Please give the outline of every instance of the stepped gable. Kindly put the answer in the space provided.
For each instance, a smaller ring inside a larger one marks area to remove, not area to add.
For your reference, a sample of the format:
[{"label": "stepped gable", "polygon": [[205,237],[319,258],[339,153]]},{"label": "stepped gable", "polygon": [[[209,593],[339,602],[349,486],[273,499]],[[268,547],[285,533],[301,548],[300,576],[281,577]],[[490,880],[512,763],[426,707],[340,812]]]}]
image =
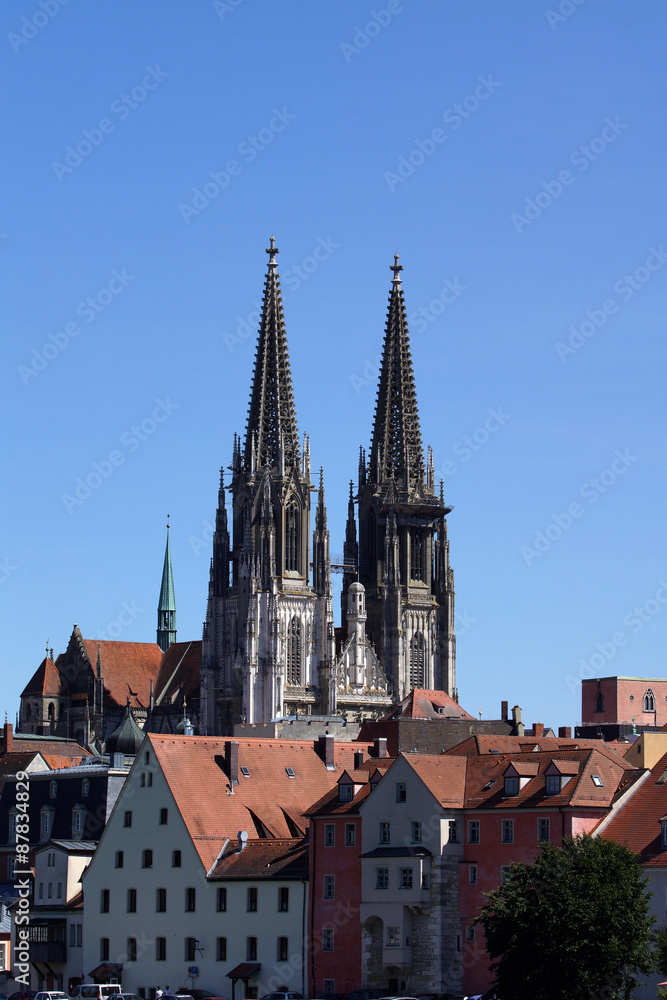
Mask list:
[{"label": "stepped gable", "polygon": [[643,865],[650,867],[667,867],[667,848],[663,846],[662,829],[661,821],[667,818],[667,754],[664,754],[649,773],[641,772],[645,777],[624,806],[600,829],[599,836],[627,845],[632,852],[639,857]]},{"label": "stepped gable", "polygon": [[[329,770],[312,742],[256,738],[235,740],[197,736],[186,737],[150,734],[148,738],[204,867],[209,870],[215,861],[226,838],[235,841],[240,830],[247,831],[251,840],[294,839],[296,829],[306,831],[308,824],[306,813],[310,806],[335,786],[344,770],[354,767],[354,753],[361,748],[355,743],[334,743],[334,768]],[[234,743],[238,746],[237,784],[231,784],[229,757]],[[294,777],[289,776],[288,768],[292,769]],[[248,777],[241,771],[247,767]]]},{"label": "stepped gable", "polygon": [[258,470],[267,467],[278,470],[282,453],[285,470],[298,469],[299,453],[298,433],[281,290],[277,269],[275,240],[271,236],[268,267],[265,284],[247,423],[244,456],[246,470],[255,464]]},{"label": "stepped gable", "polygon": [[181,691],[187,701],[199,698],[200,674],[202,650],[202,641],[197,641],[172,643],[163,655],[158,675],[154,685],[155,706],[174,701]]},{"label": "stepped gable", "polygon": [[386,718],[394,718],[437,719],[450,718],[478,721],[457,703],[450,695],[443,691],[419,689],[412,689],[404,700]]},{"label": "stepped gable", "polygon": [[308,844],[301,838],[268,840],[248,840],[241,851],[237,840],[230,840],[230,844],[209,874],[209,878],[239,879],[268,878],[307,878],[309,865],[308,856]]},{"label": "stepped gable", "polygon": [[43,660],[22,692],[20,697],[32,696],[36,695],[44,697],[57,697],[61,694],[62,688],[62,682],[58,671],[52,659],[47,656]]},{"label": "stepped gable", "polygon": [[118,706],[124,706],[129,696],[132,707],[146,708],[149,703],[151,681],[155,682],[158,675],[163,654],[157,643],[145,643],[110,640],[88,640],[83,639],[82,643],[91,669],[95,675],[99,649],[100,670],[104,685],[106,701],[114,703]]}]

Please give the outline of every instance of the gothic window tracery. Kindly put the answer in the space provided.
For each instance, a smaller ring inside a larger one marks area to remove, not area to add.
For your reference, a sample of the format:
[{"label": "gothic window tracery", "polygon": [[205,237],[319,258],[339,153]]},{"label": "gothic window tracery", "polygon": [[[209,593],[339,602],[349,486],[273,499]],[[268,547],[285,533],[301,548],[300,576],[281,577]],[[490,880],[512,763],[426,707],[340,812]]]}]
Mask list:
[{"label": "gothic window tracery", "polygon": [[655,700],[654,695],[651,689],[647,689],[644,695],[643,702],[643,708],[644,712],[655,712]]},{"label": "gothic window tracery", "polygon": [[426,578],[425,570],[426,564],[426,542],[425,533],[423,528],[414,528],[410,539],[411,543],[410,555],[411,557],[411,579],[425,582]]},{"label": "gothic window tracery", "polygon": [[412,638],[410,644],[410,686],[412,689],[417,688],[424,688],[424,658],[425,648],[424,637],[421,632],[416,632]]},{"label": "gothic window tracery", "polygon": [[302,626],[299,619],[295,614],[292,618],[288,625],[287,646],[287,683],[291,685],[301,685],[301,679]]},{"label": "gothic window tracery", "polygon": [[285,569],[288,571],[299,571],[299,566],[300,507],[296,496],[291,496],[287,503],[285,511]]}]

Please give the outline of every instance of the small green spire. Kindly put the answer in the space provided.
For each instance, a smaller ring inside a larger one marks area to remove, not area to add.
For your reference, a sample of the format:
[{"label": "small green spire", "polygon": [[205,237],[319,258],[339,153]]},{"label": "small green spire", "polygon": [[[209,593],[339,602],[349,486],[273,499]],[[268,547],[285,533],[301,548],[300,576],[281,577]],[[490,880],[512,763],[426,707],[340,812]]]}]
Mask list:
[{"label": "small green spire", "polygon": [[169,514],[168,517],[166,546],[158,610],[157,643],[164,653],[172,643],[176,641],[176,609],[170,547],[169,526]]}]

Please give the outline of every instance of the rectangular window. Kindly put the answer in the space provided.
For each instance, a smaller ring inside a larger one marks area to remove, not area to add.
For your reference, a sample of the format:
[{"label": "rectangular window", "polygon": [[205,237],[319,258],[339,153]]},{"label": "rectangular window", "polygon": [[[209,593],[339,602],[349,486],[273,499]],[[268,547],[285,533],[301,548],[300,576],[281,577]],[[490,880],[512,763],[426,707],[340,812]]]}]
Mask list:
[{"label": "rectangular window", "polygon": [[542,818],[538,820],[538,842],[546,842],[550,841],[550,818]]},{"label": "rectangular window", "polygon": [[100,906],[100,913],[108,913],[110,904],[110,893],[108,889],[101,889]]},{"label": "rectangular window", "polygon": [[474,925],[467,925],[465,933],[465,939],[468,941],[475,941],[475,933],[476,929]]},{"label": "rectangular window", "polygon": [[257,889],[256,887],[250,887],[247,891],[247,912],[256,912],[258,900]]},{"label": "rectangular window", "polygon": [[322,951],[334,951],[334,928],[322,928]]},{"label": "rectangular window", "polygon": [[124,827],[127,828],[132,827],[132,811],[125,811],[124,816]]},{"label": "rectangular window", "polygon": [[185,912],[194,912],[196,908],[196,891],[194,887],[187,887],[185,891]]},{"label": "rectangular window", "polygon": [[468,824],[468,844],[480,844],[480,821],[472,820]]},{"label": "rectangular window", "polygon": [[356,828],[355,824],[345,824],[345,846],[355,846],[356,842]]},{"label": "rectangular window", "polygon": [[386,948],[398,948],[400,945],[400,927],[388,926],[386,929]]},{"label": "rectangular window", "polygon": [[127,891],[126,906],[126,910],[128,913],[132,913],[136,912],[137,906],[137,892],[135,888],[129,888]]},{"label": "rectangular window", "polygon": [[514,797],[518,795],[519,791],[519,776],[506,776],[504,779],[504,794],[508,797]]},{"label": "rectangular window", "polygon": [[196,954],[197,939],[193,937],[185,937],[185,948],[184,953],[185,961],[191,962],[195,960]]},{"label": "rectangular window", "polygon": [[227,908],[227,891],[225,887],[218,887],[217,892],[216,906],[217,912],[225,912]]},{"label": "rectangular window", "polygon": [[511,869],[511,865],[502,865],[500,871],[500,882],[501,886],[505,885],[510,875]]},{"label": "rectangular window", "polygon": [[470,864],[468,867],[468,880],[469,884],[477,884],[477,864]]},{"label": "rectangular window", "polygon": [[69,934],[70,939],[69,941],[70,947],[76,947],[76,925],[70,923],[70,936]]},{"label": "rectangular window", "polygon": [[281,912],[287,912],[289,909],[289,887],[280,887],[278,897],[278,910]]},{"label": "rectangular window", "polygon": [[380,844],[389,844],[391,841],[391,830],[389,822],[380,822]]},{"label": "rectangular window", "polygon": [[39,884],[39,888],[38,895],[41,900],[43,897],[43,884],[41,881]]},{"label": "rectangular window", "polygon": [[277,942],[277,961],[288,961],[288,937],[278,937]]},{"label": "rectangular window", "polygon": [[[48,897],[49,899],[53,897],[53,885],[52,883],[48,883]],[[103,912],[109,912],[107,911],[109,910],[105,911]]]},{"label": "rectangular window", "polygon": [[77,932],[77,936],[76,947],[82,947],[82,924],[77,924],[76,927]]},{"label": "rectangular window", "polygon": [[327,823],[324,827],[324,842],[325,846],[335,846],[335,824],[331,823]]},{"label": "rectangular window", "polygon": [[458,843],[458,822],[455,820],[449,820],[448,827],[449,834],[448,838],[450,843]]},{"label": "rectangular window", "polygon": [[166,937],[157,937],[155,941],[155,949],[156,947],[155,955],[156,961],[166,961]]},{"label": "rectangular window", "polygon": [[561,776],[557,774],[555,775],[547,775],[545,779],[545,790],[547,795],[555,795],[560,793],[561,789]]},{"label": "rectangular window", "polygon": [[335,875],[324,875],[324,884],[323,899],[333,899],[335,895]]},{"label": "rectangular window", "polygon": [[172,867],[179,868],[181,867],[181,850],[174,850],[172,853]]},{"label": "rectangular window", "polygon": [[423,836],[422,829],[422,825],[421,821],[413,821],[411,825],[412,843],[418,844],[422,843]]},{"label": "rectangular window", "polygon": [[123,851],[115,851],[115,868],[123,868],[124,864],[124,855]]},{"label": "rectangular window", "polygon": [[127,939],[127,955],[128,961],[137,961],[137,942],[135,937],[131,937]]},{"label": "rectangular window", "polygon": [[246,961],[257,961],[257,937],[248,937],[246,947]]},{"label": "rectangular window", "polygon": [[332,996],[335,992],[335,980],[331,979],[323,979],[323,992],[324,996]]},{"label": "rectangular window", "polygon": [[396,785],[396,803],[403,803],[407,801],[407,786],[405,782],[397,782]]},{"label": "rectangular window", "polygon": [[166,912],[167,906],[167,892],[166,888],[156,888],[156,912]]},{"label": "rectangular window", "polygon": [[142,868],[152,868],[153,862],[153,853],[151,849],[147,849],[142,851]]},{"label": "rectangular window", "polygon": [[159,821],[159,825],[167,825],[168,821],[168,808],[161,808],[160,811]]},{"label": "rectangular window", "polygon": [[506,820],[502,820],[502,824],[501,839],[503,844],[512,844],[514,841],[514,821],[510,819]]},{"label": "rectangular window", "polygon": [[100,938],[100,961],[109,961],[109,938]]},{"label": "rectangular window", "polygon": [[216,940],[216,961],[227,961],[227,941],[226,937],[218,937]]},{"label": "rectangular window", "polygon": [[375,869],[375,885],[376,889],[387,889],[389,886],[389,867],[379,867]]},{"label": "rectangular window", "polygon": [[413,870],[410,866],[405,868],[399,868],[399,889],[413,889]]},{"label": "rectangular window", "polygon": [[57,885],[56,890],[57,888],[56,895],[59,900],[60,899],[62,898],[62,883],[58,881]]},{"label": "rectangular window", "polygon": [[351,802],[354,797],[354,786],[350,783],[341,783],[339,786],[339,802]]}]

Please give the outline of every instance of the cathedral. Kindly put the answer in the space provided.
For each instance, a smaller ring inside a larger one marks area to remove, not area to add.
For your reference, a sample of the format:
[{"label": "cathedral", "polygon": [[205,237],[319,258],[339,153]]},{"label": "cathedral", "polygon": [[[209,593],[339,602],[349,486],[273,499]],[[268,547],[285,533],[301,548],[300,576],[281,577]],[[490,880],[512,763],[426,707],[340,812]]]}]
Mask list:
[{"label": "cathedral", "polygon": [[[322,469],[317,489],[312,487],[309,437],[298,432],[275,242],[271,239],[245,437],[235,436],[229,485],[221,473],[202,651],[200,711],[202,731],[212,735],[232,733],[234,725],[299,714],[339,715],[359,719],[380,717],[403,700],[412,688],[442,689],[456,699],[453,572],[450,567],[443,485],[436,494],[431,450],[424,456],[398,254],[394,262],[370,452],[359,451],[357,497],[351,485],[344,548],[341,629],[334,626],[328,525]],[[311,492],[317,493],[311,549]],[[230,517],[227,512],[226,493],[230,493]]]},{"label": "cathedral", "polygon": [[[431,448],[424,457],[399,257],[394,260],[370,449],[359,449],[357,491],[351,481],[342,565],[331,566],[323,470],[313,486],[309,437],[298,432],[275,240],[271,237],[245,435],[235,434],[228,482],[221,470],[205,622],[201,641],[176,642],[176,607],[168,534],[154,643],[86,640],[75,625],[67,650],[55,659],[51,650],[21,695],[21,731],[68,736],[98,748],[137,719],[147,731],[232,735],[235,725],[298,715],[341,716],[354,721],[381,718],[401,704],[412,689],[443,691],[456,701],[454,590],[442,481],[436,491]],[[342,626],[333,624],[332,570],[342,573]]]}]

